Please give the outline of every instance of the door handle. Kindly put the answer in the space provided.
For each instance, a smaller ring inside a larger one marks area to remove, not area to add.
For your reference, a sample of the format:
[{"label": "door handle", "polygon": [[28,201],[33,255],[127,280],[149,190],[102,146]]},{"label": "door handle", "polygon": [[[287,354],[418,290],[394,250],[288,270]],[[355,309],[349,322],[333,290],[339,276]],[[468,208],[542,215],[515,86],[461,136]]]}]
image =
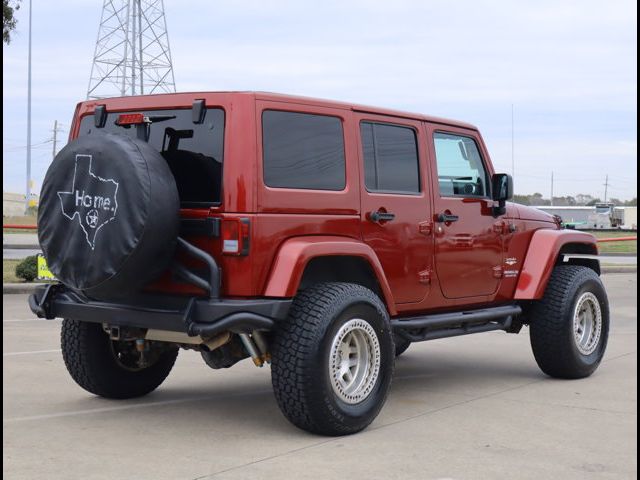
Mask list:
[{"label": "door handle", "polygon": [[440,213],[436,215],[436,221],[439,223],[448,223],[455,222],[459,220],[459,216],[448,213]]},{"label": "door handle", "polygon": [[379,211],[372,212],[368,214],[368,219],[373,222],[376,223],[388,222],[395,219],[395,214],[382,210],[377,210]]}]

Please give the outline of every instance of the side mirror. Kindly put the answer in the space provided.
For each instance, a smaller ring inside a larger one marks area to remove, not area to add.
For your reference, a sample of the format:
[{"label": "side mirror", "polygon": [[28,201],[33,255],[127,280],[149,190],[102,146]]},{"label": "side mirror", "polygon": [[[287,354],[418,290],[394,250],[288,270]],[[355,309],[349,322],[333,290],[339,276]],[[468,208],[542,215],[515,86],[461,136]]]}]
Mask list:
[{"label": "side mirror", "polygon": [[492,199],[498,202],[498,206],[494,208],[494,216],[504,215],[506,212],[505,203],[513,197],[513,180],[511,176],[507,174],[494,174],[492,178]]},{"label": "side mirror", "polygon": [[507,174],[494,174],[492,178],[492,198],[494,201],[505,202],[513,198],[513,180],[511,176]]}]

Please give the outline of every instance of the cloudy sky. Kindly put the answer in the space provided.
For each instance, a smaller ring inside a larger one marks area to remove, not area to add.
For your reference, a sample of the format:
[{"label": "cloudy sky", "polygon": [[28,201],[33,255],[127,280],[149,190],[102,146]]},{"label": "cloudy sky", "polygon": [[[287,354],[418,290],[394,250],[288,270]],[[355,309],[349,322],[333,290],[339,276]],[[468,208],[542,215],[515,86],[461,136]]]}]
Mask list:
[{"label": "cloudy sky", "polygon": [[[609,195],[626,200],[637,196],[637,8],[635,0],[527,1],[377,1],[373,0],[267,1],[164,0],[178,91],[211,90],[264,90],[349,101],[461,119],[476,124],[482,131],[498,171],[511,172],[511,105],[515,112],[515,192],[549,194],[551,171],[555,174],[556,195],[585,193],[603,196],[605,176],[609,174]],[[33,1],[33,177],[38,191],[52,155],[51,139],[54,119],[62,123],[64,144],[76,102],[85,99],[101,8],[101,0]],[[27,0],[23,0],[12,42],[3,49],[3,190],[24,193],[26,148]]]}]

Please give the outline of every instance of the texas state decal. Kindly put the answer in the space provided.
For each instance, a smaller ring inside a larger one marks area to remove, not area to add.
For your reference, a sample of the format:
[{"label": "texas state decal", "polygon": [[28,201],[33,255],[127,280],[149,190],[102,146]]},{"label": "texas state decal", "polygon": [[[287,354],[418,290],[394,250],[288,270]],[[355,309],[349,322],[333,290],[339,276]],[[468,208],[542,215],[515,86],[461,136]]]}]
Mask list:
[{"label": "texas state decal", "polygon": [[117,203],[118,182],[113,179],[103,178],[94,174],[92,170],[92,156],[88,155],[76,154],[74,174],[70,190],[57,192],[61,202],[62,215],[73,221],[76,217],[81,228],[91,249],[95,249],[98,232],[116,218],[118,204]]}]

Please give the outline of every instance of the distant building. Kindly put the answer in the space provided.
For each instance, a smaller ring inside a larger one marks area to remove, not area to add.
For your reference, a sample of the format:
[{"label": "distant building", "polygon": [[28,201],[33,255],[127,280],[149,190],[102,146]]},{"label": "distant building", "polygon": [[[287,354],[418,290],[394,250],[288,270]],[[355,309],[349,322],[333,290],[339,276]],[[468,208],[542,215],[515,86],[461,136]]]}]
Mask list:
[{"label": "distant building", "polygon": [[613,207],[611,214],[604,218],[600,211],[598,213],[595,206],[536,206],[535,208],[539,209],[547,213],[560,216],[565,224],[573,225],[577,228],[603,229],[619,226],[625,229],[637,229],[637,207]]},{"label": "distant building", "polygon": [[637,207],[635,206],[633,207],[617,207],[623,209],[623,224],[624,228],[628,228],[632,229],[637,230]]},{"label": "distant building", "polygon": [[536,206],[536,208],[552,215],[557,215],[561,217],[565,223],[574,223],[578,224],[587,222],[591,214],[596,211],[594,207],[578,206]]}]

